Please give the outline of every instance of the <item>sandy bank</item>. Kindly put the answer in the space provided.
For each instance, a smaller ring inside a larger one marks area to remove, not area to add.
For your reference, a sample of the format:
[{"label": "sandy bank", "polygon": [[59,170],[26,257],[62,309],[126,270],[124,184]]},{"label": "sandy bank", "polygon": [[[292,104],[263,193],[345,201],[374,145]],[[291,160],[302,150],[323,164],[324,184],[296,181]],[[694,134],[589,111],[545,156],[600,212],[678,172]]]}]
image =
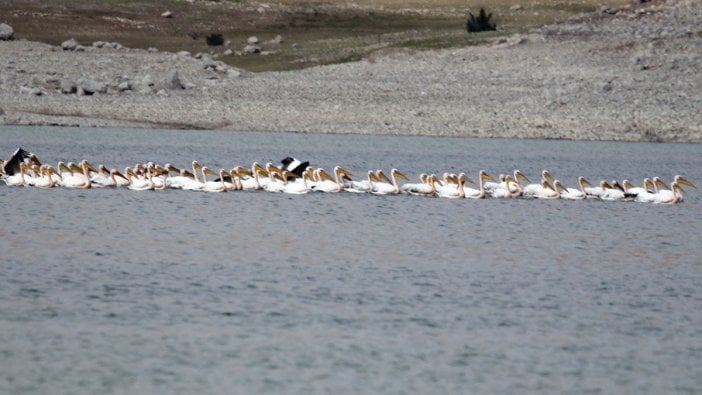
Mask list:
[{"label": "sandy bank", "polygon": [[[240,130],[542,138],[649,141],[702,142],[702,3],[695,0],[673,0],[613,14],[602,12],[583,15],[562,24],[550,26],[488,46],[413,53],[404,52],[384,53],[360,62],[312,68],[300,71],[252,74],[218,65],[216,61],[197,59],[187,55],[102,46],[70,51],[36,42],[20,41],[0,41],[0,124],[45,124],[95,126],[177,127]],[[80,95],[92,83],[97,83],[105,93]]]}]

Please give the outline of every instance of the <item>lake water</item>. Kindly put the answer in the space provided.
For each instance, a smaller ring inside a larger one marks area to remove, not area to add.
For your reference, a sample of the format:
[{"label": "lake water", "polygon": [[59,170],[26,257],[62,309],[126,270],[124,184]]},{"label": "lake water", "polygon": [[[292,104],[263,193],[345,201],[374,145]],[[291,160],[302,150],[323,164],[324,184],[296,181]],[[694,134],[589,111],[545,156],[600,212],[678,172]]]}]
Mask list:
[{"label": "lake water", "polygon": [[[0,250],[0,394],[146,394],[357,393],[554,394],[571,393],[687,394],[702,393],[702,191],[689,189],[684,203],[671,206],[601,201],[468,200],[316,193],[294,196],[256,192],[213,194],[179,191],[80,190],[19,188],[0,185]],[[44,162],[87,160],[120,168],[147,161],[185,166],[195,159],[210,167],[249,165],[252,161],[275,162],[290,155],[329,169],[340,164],[360,177],[369,169],[396,167],[415,180],[420,172],[465,171],[474,177],[481,168],[495,175],[519,168],[534,181],[544,168],[571,186],[579,174],[595,180],[628,178],[640,184],[643,177],[683,175],[702,186],[702,145],[503,140],[345,135],[276,134],[193,131],[3,127],[0,131],[0,156],[7,157],[18,145],[37,153]]]}]

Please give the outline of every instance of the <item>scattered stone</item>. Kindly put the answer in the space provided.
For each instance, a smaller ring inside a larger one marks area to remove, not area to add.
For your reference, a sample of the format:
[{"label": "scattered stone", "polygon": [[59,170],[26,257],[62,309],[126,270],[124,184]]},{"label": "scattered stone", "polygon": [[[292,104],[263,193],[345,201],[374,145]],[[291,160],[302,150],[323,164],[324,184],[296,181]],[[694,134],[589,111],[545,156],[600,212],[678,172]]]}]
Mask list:
[{"label": "scattered stone", "polygon": [[268,41],[269,44],[279,44],[283,42],[282,37],[281,35],[277,35],[274,39]]},{"label": "scattered stone", "polygon": [[291,46],[291,47],[296,49],[299,48],[300,48],[300,44],[298,43],[293,43]]},{"label": "scattered stone", "polygon": [[77,45],[75,48],[75,51],[80,52],[84,52],[86,51],[86,47],[85,47],[81,45]]},{"label": "scattered stone", "polygon": [[247,43],[251,45],[257,44],[259,43],[259,39],[255,36],[252,36],[247,39]]},{"label": "scattered stone", "polygon": [[233,54],[233,51],[230,49],[228,49],[223,52],[224,57],[225,56],[229,56]]},{"label": "scattered stone", "polygon": [[60,82],[60,89],[61,93],[66,94],[73,94],[77,92],[77,88],[76,84],[73,80],[67,79],[62,79]]},{"label": "scattered stone", "polygon": [[23,86],[21,87],[20,88],[20,94],[24,94],[36,96],[41,96],[43,93],[41,89],[36,87],[30,88],[32,87]]},{"label": "scattered stone", "polygon": [[81,81],[79,81],[79,86],[86,95],[92,95],[96,93],[100,93],[102,94],[107,93],[108,86],[106,83],[89,79],[84,79]]},{"label": "scattered stone", "polygon": [[156,53],[160,51],[157,48],[153,47],[149,47],[147,50],[147,52],[152,53]]},{"label": "scattered stone", "polygon": [[166,90],[164,89],[162,89],[156,92],[158,93],[155,93],[159,96],[168,96],[168,94]]},{"label": "scattered stone", "polygon": [[203,53],[200,52],[196,53],[193,57],[196,59],[202,59],[203,55]]},{"label": "scattered stone", "polygon": [[12,40],[14,32],[13,28],[9,25],[5,23],[0,23],[0,40],[5,41]]},{"label": "scattered stone", "polygon": [[118,84],[117,89],[119,92],[123,92],[129,90],[131,90],[131,86],[129,81],[123,81]]},{"label": "scattered stone", "polygon": [[603,92],[610,92],[613,88],[612,81],[608,81],[604,83],[601,88]]},{"label": "scattered stone", "polygon": [[75,40],[71,38],[71,39],[64,41],[61,45],[62,49],[65,51],[72,51],[76,49],[79,44]]},{"label": "scattered stone", "polygon": [[261,48],[259,46],[253,45],[248,45],[244,47],[243,51],[247,54],[254,54],[259,53],[261,52]]},{"label": "scattered stone", "polygon": [[95,41],[97,42],[93,42],[92,46],[96,48],[103,48],[107,43],[103,41]]},{"label": "scattered stone", "polygon": [[161,16],[165,18],[172,18],[173,15],[172,14],[170,11],[166,11],[162,13]]},{"label": "scattered stone", "polygon": [[518,11],[523,9],[522,5],[516,4],[510,7],[511,12],[512,11]]},{"label": "scattered stone", "polygon": [[224,44],[226,46],[230,46],[231,44],[231,40],[226,40]]},{"label": "scattered stone", "polygon": [[184,51],[181,51],[177,52],[177,55],[183,57],[190,57],[191,55],[192,54],[188,51],[182,50]]},{"label": "scattered stone", "polygon": [[167,80],[166,81],[165,86],[167,89],[176,90],[181,90],[186,88],[180,79],[177,70],[173,70],[170,74]]},{"label": "scattered stone", "polygon": [[188,82],[184,84],[184,89],[192,89],[196,87],[196,85],[192,83]]}]

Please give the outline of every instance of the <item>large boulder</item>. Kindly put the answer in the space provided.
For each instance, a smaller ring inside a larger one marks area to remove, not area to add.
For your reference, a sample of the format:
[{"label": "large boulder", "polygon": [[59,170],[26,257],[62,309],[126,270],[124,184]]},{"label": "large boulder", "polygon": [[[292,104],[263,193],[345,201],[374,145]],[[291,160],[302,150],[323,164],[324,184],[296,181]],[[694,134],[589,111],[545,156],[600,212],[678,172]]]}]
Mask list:
[{"label": "large boulder", "polygon": [[62,49],[66,51],[75,51],[78,46],[79,45],[77,41],[71,38],[71,39],[64,41],[61,45]]},{"label": "large boulder", "polygon": [[12,40],[14,32],[13,28],[9,25],[4,23],[0,23],[0,40],[6,41],[8,40]]},{"label": "large boulder", "polygon": [[83,79],[79,84],[79,86],[86,95],[92,95],[96,93],[107,93],[108,87],[106,83],[89,79]]}]

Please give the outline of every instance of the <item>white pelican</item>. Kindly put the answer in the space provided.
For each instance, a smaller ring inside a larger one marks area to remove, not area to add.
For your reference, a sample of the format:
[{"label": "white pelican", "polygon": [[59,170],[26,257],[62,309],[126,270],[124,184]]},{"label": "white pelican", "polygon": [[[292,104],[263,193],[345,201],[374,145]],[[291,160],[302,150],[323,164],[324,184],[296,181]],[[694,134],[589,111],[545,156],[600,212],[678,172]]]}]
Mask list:
[{"label": "white pelican", "polygon": [[372,170],[367,171],[367,179],[360,181],[349,180],[344,183],[343,187],[345,191],[353,193],[367,193],[371,191],[373,187],[374,183],[378,181],[378,179]]},{"label": "white pelican", "polygon": [[425,173],[421,173],[419,176],[421,183],[407,183],[403,184],[401,188],[402,192],[412,195],[419,196],[432,196],[436,194],[436,190],[435,186],[436,182],[436,174],[428,175]]},{"label": "white pelican", "polygon": [[154,190],[154,184],[150,178],[143,178],[139,176],[130,168],[126,166],[124,173],[125,176],[129,182],[128,188],[131,190],[143,191],[144,190]]},{"label": "white pelican", "polygon": [[[128,181],[125,176],[124,176],[115,169],[110,170],[103,164],[98,165],[98,171],[91,175],[91,187],[112,187],[128,185]],[[117,181],[116,176],[120,177],[122,181]]]},{"label": "white pelican", "polygon": [[605,191],[599,196],[601,200],[610,201],[624,200],[627,197],[624,188],[620,185],[618,181],[615,180],[614,179],[610,185],[610,188],[605,188],[604,186],[600,185]]},{"label": "white pelican", "polygon": [[[63,177],[61,182],[61,186],[68,188],[75,188],[86,189],[91,187],[91,181],[90,172],[95,170],[86,160],[82,160],[80,166],[74,165],[70,167],[74,171],[72,175],[67,177]],[[79,168],[83,172],[77,172]]]},{"label": "white pelican", "polygon": [[684,201],[683,200],[683,191],[679,184],[674,180],[670,185],[669,189],[665,189],[653,194],[653,198],[651,202],[655,204],[672,204]]},{"label": "white pelican", "polygon": [[[646,196],[641,199],[636,200],[640,202],[649,202],[661,204],[669,204],[681,202],[684,200],[684,192],[681,185],[686,185],[696,189],[694,184],[680,176],[676,176],[673,182],[668,187],[659,177],[654,177],[654,186],[655,193]],[[667,189],[659,190],[656,186],[660,186]]]},{"label": "white pelican", "polygon": [[377,195],[398,194],[400,192],[400,188],[398,185],[397,179],[400,178],[405,180],[409,180],[404,174],[400,173],[397,169],[393,168],[390,173],[390,180],[380,171],[377,175],[379,179],[384,178],[391,182],[376,182],[370,192]]},{"label": "white pelican", "polygon": [[652,193],[648,188],[654,188],[649,178],[644,178],[642,187],[637,187],[632,184],[629,180],[623,180],[622,184],[625,191],[625,196],[632,198],[636,198],[639,194],[646,193]]},{"label": "white pelican", "polygon": [[436,189],[431,181],[431,176],[425,173],[419,175],[419,183],[410,182],[404,183],[402,186],[401,191],[410,195],[419,196],[432,196],[436,193]]},{"label": "white pelican", "polygon": [[[541,190],[533,190],[534,195],[531,195],[538,199],[556,199],[560,198],[560,193],[555,187],[550,185],[550,184],[546,179],[542,179],[541,183],[540,181]],[[556,181],[562,186],[559,180],[554,180],[554,185]]]},{"label": "white pelican", "polygon": [[[225,170],[221,169],[218,173],[210,169],[205,166],[202,167],[203,179],[203,184],[201,190],[205,192],[224,192],[228,189],[225,184],[224,179],[226,176]],[[219,181],[207,181],[207,175],[209,174],[215,176],[219,175]]]},{"label": "white pelican", "polygon": [[268,182],[263,185],[263,189],[267,192],[280,193],[285,189],[287,181],[287,171],[284,171],[283,174],[274,171],[274,172],[269,174],[270,176]]},{"label": "white pelican", "polygon": [[486,197],[485,181],[487,181],[495,183],[495,179],[491,176],[484,170],[480,170],[478,179],[478,183],[479,189],[470,188],[464,186],[464,193],[466,198],[479,199]]},{"label": "white pelican", "polygon": [[[560,183],[558,184],[564,187],[561,189],[560,198],[570,200],[577,200],[586,199],[587,195],[584,189],[584,185],[592,185],[585,177],[581,176],[578,179],[578,188],[567,188]],[[554,187],[558,188],[555,184]]]},{"label": "white pelican", "polygon": [[52,175],[57,174],[55,170],[51,166],[47,165],[40,166],[40,176],[34,182],[34,186],[40,188],[51,188],[55,186],[55,182]]},{"label": "white pelican", "polygon": [[15,171],[13,168],[13,173],[9,173],[3,177],[3,181],[8,185],[19,186],[23,186],[26,184],[25,175],[24,173],[28,166],[24,163],[20,163]]},{"label": "white pelican", "polygon": [[268,179],[268,172],[258,162],[253,162],[250,172],[248,169],[240,169],[238,173],[241,175],[241,185],[243,190],[252,190],[261,189],[262,187],[260,180],[262,175]]},{"label": "white pelican", "polygon": [[283,188],[281,192],[291,194],[307,194],[310,190],[310,182],[313,175],[313,170],[308,167],[302,172],[302,177],[297,179],[293,182],[288,182]]},{"label": "white pelican", "polygon": [[[502,188],[502,189],[506,188],[507,184],[505,181],[505,175],[501,174],[498,178],[499,182],[494,180],[490,181],[484,183],[484,187],[487,193],[492,193],[496,189]],[[512,179],[521,186],[520,180],[524,180],[526,182],[530,182],[528,178],[518,169],[514,169]],[[547,170],[544,170],[543,174],[546,174],[547,177],[551,177]],[[514,185],[511,185],[513,193],[518,188]]]},{"label": "white pelican", "polygon": [[611,189],[611,187],[605,180],[601,180],[599,186],[591,187],[584,188],[585,194],[586,192],[588,198],[598,198],[603,194],[604,194],[607,189]]},{"label": "white pelican", "polygon": [[446,185],[437,187],[436,190],[436,195],[439,197],[452,199],[465,197],[464,185],[467,180],[466,174],[462,173],[457,176],[453,175],[447,179],[448,182],[449,178],[452,182]]},{"label": "white pelican", "polygon": [[521,196],[524,188],[509,175],[504,178],[506,184],[506,188],[498,188],[493,191],[490,195],[496,198],[512,198]]},{"label": "white pelican", "polygon": [[[544,187],[544,182],[540,182],[537,184],[529,184],[523,187],[523,196],[528,197],[537,197],[545,194],[549,194],[549,192],[544,190],[546,189],[553,191],[550,185],[550,183],[548,187]],[[541,181],[547,181],[547,184],[554,181],[555,180],[550,174],[548,170],[543,170],[541,174],[542,176]]]},{"label": "white pelican", "polygon": [[338,165],[335,169],[336,178],[331,177],[324,169],[320,168],[315,170],[315,175],[318,181],[313,185],[311,187],[312,190],[322,192],[341,192],[341,186],[339,182],[339,178]]}]

